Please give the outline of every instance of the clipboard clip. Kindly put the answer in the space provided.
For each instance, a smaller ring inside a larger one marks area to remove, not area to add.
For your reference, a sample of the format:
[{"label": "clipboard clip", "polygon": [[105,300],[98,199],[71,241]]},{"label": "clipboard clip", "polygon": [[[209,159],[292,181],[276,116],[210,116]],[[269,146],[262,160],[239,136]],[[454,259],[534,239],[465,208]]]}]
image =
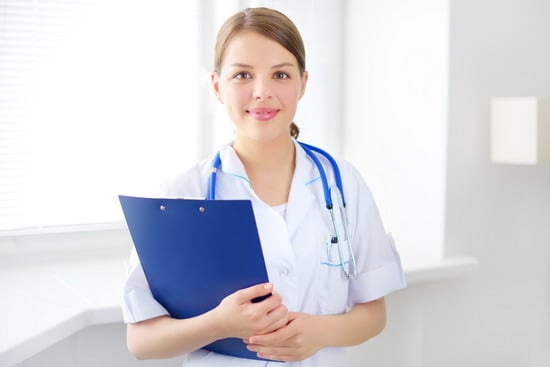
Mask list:
[{"label": "clipboard clip", "polygon": [[[200,213],[204,213],[206,212],[206,208],[202,206],[201,205],[198,209]],[[165,212],[167,209],[168,208],[164,205],[160,205],[159,209],[163,212]]]}]

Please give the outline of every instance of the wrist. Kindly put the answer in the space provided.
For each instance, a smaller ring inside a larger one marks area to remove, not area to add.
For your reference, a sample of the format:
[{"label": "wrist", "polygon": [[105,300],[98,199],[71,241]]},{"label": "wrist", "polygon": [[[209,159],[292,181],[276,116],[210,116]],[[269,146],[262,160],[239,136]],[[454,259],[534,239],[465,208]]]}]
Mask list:
[{"label": "wrist", "polygon": [[227,323],[226,319],[219,310],[218,308],[214,308],[200,316],[204,319],[204,325],[205,329],[210,333],[209,337],[213,340],[217,340],[227,338],[232,336],[231,331]]},{"label": "wrist", "polygon": [[327,332],[327,330],[332,330],[331,320],[332,316],[324,315],[314,316],[313,329],[314,333],[317,337],[317,344],[320,350],[325,348],[334,346],[332,332]]}]

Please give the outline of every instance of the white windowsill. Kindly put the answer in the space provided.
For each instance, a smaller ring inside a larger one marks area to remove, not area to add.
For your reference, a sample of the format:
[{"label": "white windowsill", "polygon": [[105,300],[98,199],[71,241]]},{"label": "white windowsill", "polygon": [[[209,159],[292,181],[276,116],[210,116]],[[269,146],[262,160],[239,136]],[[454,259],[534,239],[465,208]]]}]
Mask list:
[{"label": "white windowsill", "polygon": [[[125,275],[126,261],[129,245],[120,243],[101,252],[96,256],[64,256],[51,259],[44,264],[36,261],[20,261],[0,264],[0,288],[3,292],[0,301],[0,366],[12,366],[22,361],[89,326],[123,321],[120,308],[121,286]],[[420,261],[403,259],[403,266],[409,286],[430,281],[464,276],[474,273],[478,267],[477,259],[469,257],[455,257]],[[13,244],[0,243],[0,251],[6,255],[18,250],[28,255],[31,251],[19,243]],[[120,239],[123,243],[126,235],[122,232]]]}]

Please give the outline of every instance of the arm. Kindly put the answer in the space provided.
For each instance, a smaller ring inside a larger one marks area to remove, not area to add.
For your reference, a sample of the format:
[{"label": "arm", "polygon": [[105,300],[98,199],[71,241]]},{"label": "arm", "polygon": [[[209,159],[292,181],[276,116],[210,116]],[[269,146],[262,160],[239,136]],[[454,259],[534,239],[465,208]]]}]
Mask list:
[{"label": "arm", "polygon": [[259,357],[284,361],[298,361],[309,357],[321,349],[328,347],[350,346],[359,344],[377,335],[384,329],[386,321],[386,315],[384,297],[380,299],[355,305],[349,312],[341,315],[326,315],[318,316],[300,313],[291,313],[289,323],[284,327],[272,333],[261,335],[256,335],[248,339],[248,349],[257,352]]},{"label": "arm", "polygon": [[[161,358],[167,358],[191,352],[216,340],[229,337],[247,338],[251,335],[269,333],[287,324],[288,320],[287,308],[282,304],[281,296],[276,292],[272,290],[272,284],[260,284],[236,292],[227,297],[214,309],[201,315],[186,319],[175,319],[168,316],[162,316],[127,325],[127,345],[131,353],[138,359]],[[250,300],[271,293],[273,294],[262,302],[254,303]]]}]

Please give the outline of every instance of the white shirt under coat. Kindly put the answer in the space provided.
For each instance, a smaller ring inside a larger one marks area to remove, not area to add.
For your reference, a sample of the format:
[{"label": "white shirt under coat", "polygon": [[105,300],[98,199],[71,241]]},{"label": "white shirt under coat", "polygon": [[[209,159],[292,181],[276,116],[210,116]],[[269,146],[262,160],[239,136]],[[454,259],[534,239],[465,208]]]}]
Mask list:
[{"label": "white shirt under coat", "polygon": [[[344,313],[356,304],[375,300],[406,286],[399,258],[392,241],[385,231],[372,195],[361,176],[351,164],[343,161],[338,162],[341,172],[347,205],[349,232],[357,264],[357,278],[351,281],[344,279],[340,267],[328,265],[326,245],[332,227],[329,214],[325,204],[319,172],[304,150],[295,141],[296,153],[296,165],[284,218],[279,210],[266,204],[253,191],[243,166],[230,144],[220,149],[221,167],[217,174],[216,199],[249,199],[252,203],[270,281],[281,295],[284,303],[290,311],[319,315]],[[138,258],[134,250],[131,257],[123,297],[123,313],[126,324],[137,322],[169,313],[152,296]],[[161,194],[166,197],[205,197],[211,170],[211,160],[199,163],[182,175],[168,182]],[[244,367],[275,366],[281,363],[234,358],[200,349],[185,356],[185,366],[193,367],[214,366],[239,366]],[[287,362],[284,366],[295,367],[349,367],[345,348],[325,348],[303,362]],[[324,159],[320,159],[332,184],[332,168]],[[338,262],[338,257],[331,262]]]}]

